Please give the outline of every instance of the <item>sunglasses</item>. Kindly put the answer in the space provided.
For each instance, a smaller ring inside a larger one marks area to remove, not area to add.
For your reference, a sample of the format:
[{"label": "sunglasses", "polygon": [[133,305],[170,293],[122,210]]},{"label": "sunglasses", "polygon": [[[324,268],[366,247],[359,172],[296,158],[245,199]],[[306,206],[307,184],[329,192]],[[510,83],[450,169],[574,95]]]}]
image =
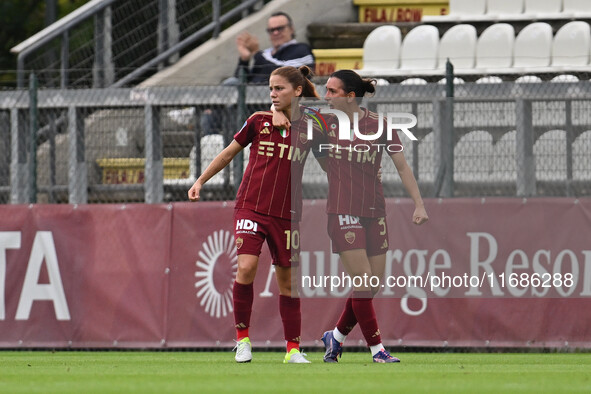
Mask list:
[{"label": "sunglasses", "polygon": [[277,32],[279,33],[286,29],[289,25],[283,25],[281,26],[280,26],[272,28],[267,28],[266,30],[268,34],[274,34],[272,33]]}]

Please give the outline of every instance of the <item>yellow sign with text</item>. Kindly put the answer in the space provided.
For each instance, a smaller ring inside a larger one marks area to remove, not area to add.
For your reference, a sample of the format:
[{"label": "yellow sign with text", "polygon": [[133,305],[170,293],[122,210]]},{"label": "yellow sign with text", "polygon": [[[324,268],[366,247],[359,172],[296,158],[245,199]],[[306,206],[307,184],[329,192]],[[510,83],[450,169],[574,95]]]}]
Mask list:
[{"label": "yellow sign with text", "polygon": [[316,59],[316,65],[315,74],[319,76],[326,76],[331,74],[335,71],[342,69],[358,69],[362,68],[363,48],[342,48],[340,49],[314,49],[313,53]]},{"label": "yellow sign with text", "polygon": [[[145,163],[145,159],[141,158],[105,158],[97,160],[97,163],[102,170],[102,184],[140,184],[145,182],[145,174],[144,169]],[[189,177],[189,158],[163,158],[163,175],[164,179],[185,179]]]},{"label": "yellow sign with text", "polygon": [[383,0],[355,0],[354,4],[359,6],[359,20],[361,23],[384,22],[421,22],[423,15],[447,15],[449,12],[449,6],[448,1],[440,2],[435,0],[415,1],[411,1],[397,0],[393,1]]}]

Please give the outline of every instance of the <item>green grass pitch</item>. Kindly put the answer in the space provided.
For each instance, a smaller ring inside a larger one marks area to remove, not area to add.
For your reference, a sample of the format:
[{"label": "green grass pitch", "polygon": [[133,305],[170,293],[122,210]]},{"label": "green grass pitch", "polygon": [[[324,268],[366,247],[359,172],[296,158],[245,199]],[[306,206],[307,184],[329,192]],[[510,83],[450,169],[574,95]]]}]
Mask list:
[{"label": "green grass pitch", "polygon": [[399,364],[373,364],[368,353],[348,352],[338,364],[324,364],[321,352],[309,352],[308,357],[313,363],[308,365],[282,364],[283,352],[258,352],[254,349],[252,363],[235,364],[232,352],[154,352],[132,351],[88,352],[0,351],[0,393],[160,393],[164,392],[185,393],[251,392],[256,393],[303,393],[428,392],[502,393],[507,392],[591,392],[591,353],[396,353],[403,361]]}]

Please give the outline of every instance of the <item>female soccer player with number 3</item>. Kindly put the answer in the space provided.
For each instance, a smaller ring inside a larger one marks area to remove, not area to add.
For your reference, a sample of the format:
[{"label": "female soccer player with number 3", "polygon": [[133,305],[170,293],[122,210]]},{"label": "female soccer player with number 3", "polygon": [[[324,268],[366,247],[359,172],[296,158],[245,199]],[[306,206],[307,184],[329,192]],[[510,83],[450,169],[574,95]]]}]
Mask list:
[{"label": "female soccer player with number 3", "polygon": [[[381,182],[377,181],[381,160],[382,146],[401,147],[400,141],[394,132],[392,141],[387,141],[385,132],[376,141],[364,140],[352,134],[350,141],[339,140],[336,130],[327,134],[331,148],[327,159],[329,190],[327,205],[328,221],[328,231],[332,241],[333,252],[338,253],[345,269],[351,277],[377,277],[383,280],[388,246],[388,234],[385,217],[385,202]],[[375,362],[383,363],[400,362],[398,358],[392,357],[383,347],[372,300],[380,289],[363,284],[356,288],[349,298],[334,330],[325,332],[322,338],[326,350],[324,362],[337,362],[342,352],[342,345],[347,335],[358,322]],[[359,132],[367,136],[376,132],[382,119],[377,114],[359,106],[362,97],[367,93],[375,93],[375,80],[363,79],[352,70],[341,70],[333,73],[327,81],[325,98],[331,107],[345,113],[352,122],[357,115]],[[387,149],[407,192],[416,204],[412,220],[417,225],[423,224],[428,218],[415,178],[405,159],[401,149]],[[336,148],[346,146],[353,147],[357,144],[371,147],[370,151],[358,153],[353,149]],[[357,154],[365,155],[362,160],[358,160]],[[387,130],[384,123],[382,130]]]}]

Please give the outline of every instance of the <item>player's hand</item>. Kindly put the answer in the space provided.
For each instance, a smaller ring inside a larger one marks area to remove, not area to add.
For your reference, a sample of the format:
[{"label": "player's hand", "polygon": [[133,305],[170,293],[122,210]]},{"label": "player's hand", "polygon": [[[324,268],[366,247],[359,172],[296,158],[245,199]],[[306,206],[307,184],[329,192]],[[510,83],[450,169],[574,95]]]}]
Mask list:
[{"label": "player's hand", "polygon": [[196,181],[193,185],[188,192],[188,197],[190,201],[199,201],[200,197],[200,190],[202,186],[202,184],[198,181]]},{"label": "player's hand", "polygon": [[417,225],[421,225],[429,220],[429,218],[426,211],[424,207],[416,207],[415,210],[413,214],[413,223]]},{"label": "player's hand", "polygon": [[285,114],[281,111],[279,111],[273,110],[273,119],[272,117],[273,126],[279,129],[289,129],[291,125],[290,121],[289,120]]}]

